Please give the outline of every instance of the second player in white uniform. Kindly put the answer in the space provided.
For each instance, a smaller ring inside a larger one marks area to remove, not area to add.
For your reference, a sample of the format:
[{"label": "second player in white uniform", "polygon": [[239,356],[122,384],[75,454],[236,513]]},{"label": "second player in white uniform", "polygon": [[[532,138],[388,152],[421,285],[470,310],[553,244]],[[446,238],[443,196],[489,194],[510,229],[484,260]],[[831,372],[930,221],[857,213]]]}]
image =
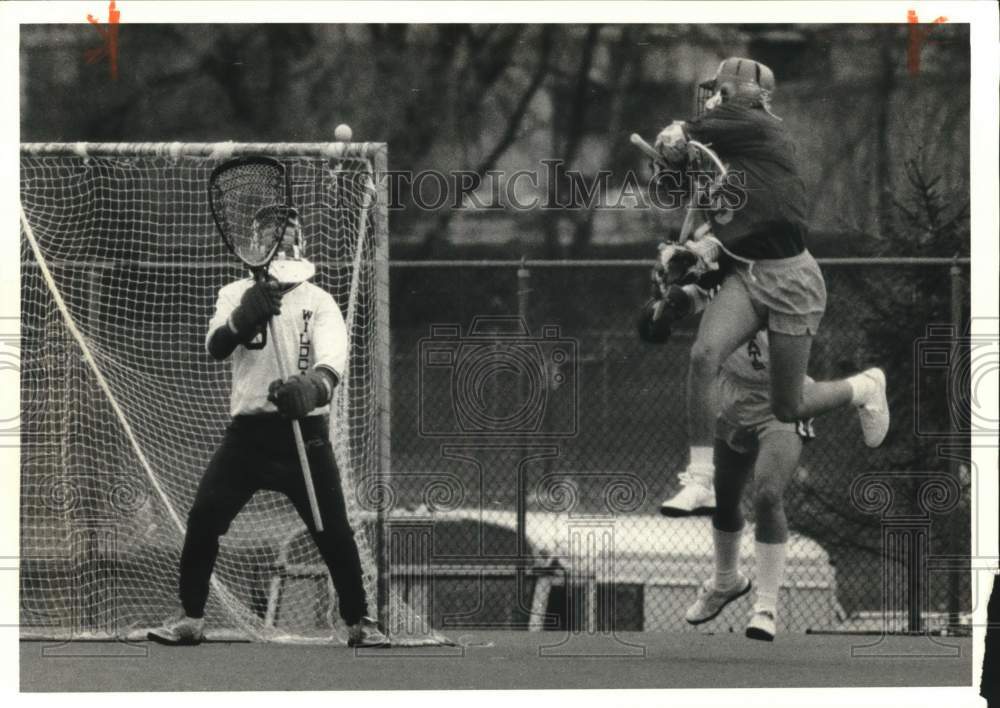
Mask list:
[{"label": "second player in white uniform", "polygon": [[[772,641],[776,631],[779,589],[783,578],[788,527],[783,505],[784,491],[798,465],[803,442],[814,437],[811,421],[784,422],[777,419],[771,408],[769,339],[767,330],[761,330],[726,359],[716,380],[718,409],[713,446],[714,481],[711,505],[715,574],[703,583],[699,596],[685,614],[686,621],[695,625],[713,620],[729,603],[751,591],[751,582],[739,569],[740,551],[744,522],[740,501],[752,472],[755,525],[755,545],[757,593],[754,611],[746,630],[747,637]],[[639,337],[654,344],[669,339],[671,323],[696,313],[711,295],[713,282],[706,287],[673,287],[663,294],[658,287],[639,317]],[[689,480],[680,479],[689,489]]]},{"label": "second player in white uniform", "polygon": [[715,618],[729,603],[751,591],[751,582],[739,569],[740,551],[744,522],[740,501],[748,479],[753,476],[752,496],[755,520],[755,546],[757,593],[753,614],[746,630],[747,637],[771,641],[775,636],[779,589],[783,578],[788,527],[783,505],[784,491],[799,463],[803,442],[814,437],[811,421],[785,422],[776,419],[771,407],[769,342],[767,330],[762,330],[727,358],[717,379],[719,411],[716,421],[713,459],[716,506],[712,517],[713,543],[716,570],[712,578],[706,580],[696,601],[687,611],[685,618],[690,624],[700,624]]}]

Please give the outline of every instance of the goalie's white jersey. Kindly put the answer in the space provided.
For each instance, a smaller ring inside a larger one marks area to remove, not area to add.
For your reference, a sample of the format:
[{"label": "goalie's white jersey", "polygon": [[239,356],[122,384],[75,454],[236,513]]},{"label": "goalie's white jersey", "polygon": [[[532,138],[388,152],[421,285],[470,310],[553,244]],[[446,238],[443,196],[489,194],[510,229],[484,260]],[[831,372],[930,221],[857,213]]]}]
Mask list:
[{"label": "goalie's white jersey", "polygon": [[[285,370],[289,376],[304,372],[314,367],[324,367],[334,371],[339,381],[346,367],[348,348],[347,330],[341,311],[331,295],[307,280],[295,286],[282,296],[280,315],[272,319],[274,335],[280,340],[280,350],[284,358]],[[230,409],[231,416],[276,413],[277,409],[267,398],[269,383],[281,377],[269,331],[265,347],[256,349],[260,338],[246,346],[239,345],[230,357],[232,369],[232,385]],[[214,314],[209,323],[205,346],[216,328],[226,326],[231,314],[239,304],[244,292],[254,284],[251,277],[225,285],[219,292]],[[331,409],[329,405],[311,411],[310,415],[328,414]]]}]

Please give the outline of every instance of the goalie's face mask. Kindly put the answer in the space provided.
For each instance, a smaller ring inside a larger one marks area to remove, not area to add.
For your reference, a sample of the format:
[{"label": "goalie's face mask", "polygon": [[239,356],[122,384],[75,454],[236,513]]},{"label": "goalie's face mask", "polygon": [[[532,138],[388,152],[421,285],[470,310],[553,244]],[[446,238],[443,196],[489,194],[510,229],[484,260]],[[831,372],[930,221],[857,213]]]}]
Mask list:
[{"label": "goalie's face mask", "polygon": [[[292,210],[275,255],[268,267],[268,273],[283,284],[296,284],[309,279],[315,274],[315,266],[305,258],[304,240],[297,213]],[[277,230],[281,228],[281,224],[268,223],[260,229],[260,233],[263,238],[273,241],[278,235]]]},{"label": "goalie's face mask", "polygon": [[284,258],[299,259],[304,257],[304,245],[300,226],[295,222],[288,224],[283,233],[281,242],[277,250],[278,256]]},{"label": "goalie's face mask", "polygon": [[305,258],[304,240],[300,226],[295,222],[287,227],[276,255],[269,267],[269,273],[277,279],[281,284],[296,284],[309,279],[315,274],[315,266]]}]

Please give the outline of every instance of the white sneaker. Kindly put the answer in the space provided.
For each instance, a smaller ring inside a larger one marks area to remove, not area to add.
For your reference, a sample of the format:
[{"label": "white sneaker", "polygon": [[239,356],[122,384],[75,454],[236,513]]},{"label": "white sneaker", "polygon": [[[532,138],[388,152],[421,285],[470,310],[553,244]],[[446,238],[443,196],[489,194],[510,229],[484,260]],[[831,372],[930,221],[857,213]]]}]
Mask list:
[{"label": "white sneaker", "polygon": [[389,639],[383,634],[374,620],[368,617],[363,617],[358,623],[348,627],[349,632],[348,643],[348,647],[383,647],[389,645]]},{"label": "white sneaker", "polygon": [[747,638],[765,641],[773,641],[776,631],[776,624],[775,613],[771,610],[758,607],[754,607],[754,612],[747,626],[745,634]]},{"label": "white sneaker", "polygon": [[710,621],[719,615],[728,604],[745,595],[751,590],[752,582],[740,572],[739,581],[732,590],[719,590],[715,588],[713,577],[705,581],[696,600],[688,609],[685,614],[685,619],[689,624],[696,625]]},{"label": "white sneaker", "polygon": [[884,371],[879,368],[871,368],[858,375],[868,377],[874,384],[863,402],[858,404],[858,413],[864,439],[867,446],[873,448],[880,446],[886,437],[890,423],[890,416],[886,390],[886,379]]},{"label": "white sneaker", "polygon": [[692,473],[689,468],[677,476],[682,486],[679,492],[661,504],[660,513],[665,516],[672,517],[702,516],[713,514],[716,506],[715,493],[711,475],[706,478],[702,475]]},{"label": "white sneaker", "polygon": [[204,618],[194,618],[188,617],[181,612],[164,622],[162,626],[147,632],[147,639],[161,644],[173,646],[192,646],[200,644],[204,639]]}]

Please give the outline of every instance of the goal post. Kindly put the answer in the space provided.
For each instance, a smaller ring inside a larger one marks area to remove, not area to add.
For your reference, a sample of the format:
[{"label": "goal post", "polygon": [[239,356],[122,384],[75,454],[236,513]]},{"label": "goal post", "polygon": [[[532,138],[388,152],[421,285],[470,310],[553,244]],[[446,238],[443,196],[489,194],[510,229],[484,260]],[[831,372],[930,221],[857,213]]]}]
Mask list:
[{"label": "goal post", "polygon": [[[334,296],[344,314],[349,334],[348,366],[333,405],[331,436],[361,557],[371,611],[407,605],[392,593],[385,561],[385,508],[377,503],[390,471],[388,256],[386,145],[379,143],[34,143],[21,145],[22,362],[21,367],[21,635],[80,638],[135,635],[176,610],[178,561],[188,511],[207,461],[220,440],[229,415],[230,363],[211,360],[203,345],[219,287],[246,274],[215,233],[207,198],[208,176],[218,163],[237,155],[267,155],[281,160],[289,171],[293,203],[298,208],[308,257],[318,267],[314,281]],[[265,490],[254,497],[223,537],[207,609],[208,627],[220,633],[267,640],[328,641],[345,638],[325,568],[301,520],[285,497]]]}]

